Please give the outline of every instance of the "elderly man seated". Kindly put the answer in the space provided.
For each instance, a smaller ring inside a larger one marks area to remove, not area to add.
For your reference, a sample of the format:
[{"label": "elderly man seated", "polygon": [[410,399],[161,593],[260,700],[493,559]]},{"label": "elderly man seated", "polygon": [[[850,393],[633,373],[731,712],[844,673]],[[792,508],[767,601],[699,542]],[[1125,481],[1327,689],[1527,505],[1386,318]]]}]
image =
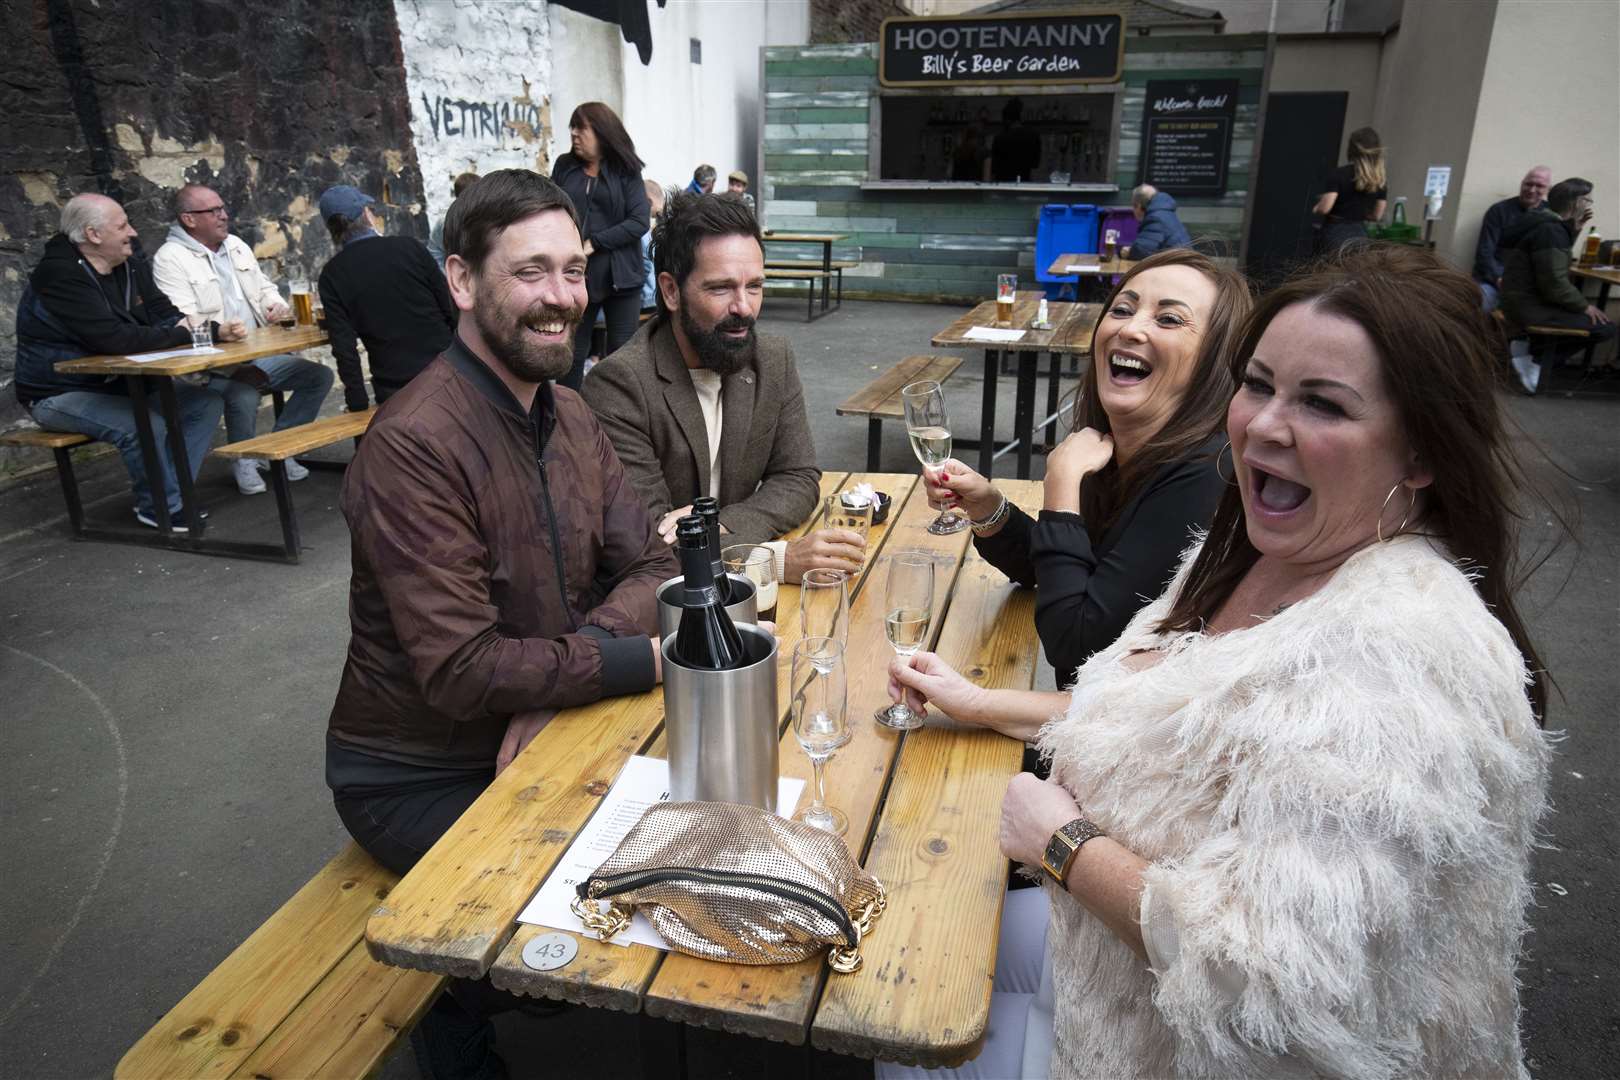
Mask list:
[{"label": "elderly man seated", "polygon": [[[88,355],[131,354],[190,345],[190,322],[156,286],[148,262],[134,253],[136,232],[119,203],[99,194],[82,194],[71,198],[62,210],[59,233],[51,238],[20,299],[16,319],[17,347],[14,389],[19,402],[42,428],[82,434],[117,447],[131,479],[138,522],[157,528],[155,500],[137,434],[134,408],[121,377],[61,373],[56,370],[57,362]],[[222,398],[204,389],[180,385],[175,388],[191,477],[196,476],[222,412]],[[148,404],[161,474],[161,489],[174,529],[187,532],[191,524],[183,515],[164,421],[155,399]],[[238,340],[245,334],[241,322],[211,323],[216,340]]]},{"label": "elderly man seated", "polygon": [[1137,235],[1126,254],[1127,259],[1138,260],[1165,249],[1192,247],[1190,235],[1176,213],[1177,205],[1173,197],[1145,183],[1134,189],[1132,196],[1132,210],[1140,225]]},{"label": "elderly man seated", "polygon": [[719,499],[721,527],[733,543],[771,543],[781,581],[798,582],[806,570],[823,567],[855,572],[864,558],[864,541],[858,533],[837,529],[821,530],[789,543],[771,540],[803,522],[816,507],[820,481],[798,373],[787,341],[755,332],[764,282],[763,248],[756,218],[736,195],[698,196],[681,193],[670,199],[652,240],[660,312],[620,349],[595,366],[581,391],[603,425],[629,477],[654,515],[666,544],[673,539],[676,520],[690,512],[693,498],[706,495]]},{"label": "elderly man seated", "polygon": [[[228,232],[230,216],[219,194],[202,185],[187,184],[173,197],[176,220],[152,262],[155,282],[173,304],[188,317],[241,323],[250,328],[266,326],[291,314],[273,283],[265,276],[247,243]],[[279,431],[315,420],[335,378],[331,369],[294,355],[282,354],[261,358],[235,368],[210,371],[208,388],[223,398],[227,440],[233,444],[255,437],[261,388],[292,392],[272,430]],[[242,459],[233,463],[237,490],[247,495],[265,492],[267,486],[259,471],[269,469],[263,459]],[[288,480],[299,481],[309,474],[294,458],[285,460]]]}]

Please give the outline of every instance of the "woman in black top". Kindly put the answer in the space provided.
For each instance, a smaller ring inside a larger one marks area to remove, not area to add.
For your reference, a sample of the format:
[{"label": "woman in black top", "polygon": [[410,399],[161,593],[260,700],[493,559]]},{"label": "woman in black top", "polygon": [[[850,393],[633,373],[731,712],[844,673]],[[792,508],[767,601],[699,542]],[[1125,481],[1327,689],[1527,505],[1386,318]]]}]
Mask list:
[{"label": "woman in black top", "polygon": [[571,151],[558,157],[551,178],[568,193],[576,209],[587,256],[588,303],[576,331],[573,367],[561,382],[575,391],[580,385],[598,311],[604,312],[607,326],[606,354],[611,354],[633,335],[638,325],[641,289],[645,274],[639,239],[649,230],[650,206],[641,174],[642,164],[618,116],[604,103],[590,102],[577,106],[570,118]]},{"label": "woman in black top", "polygon": [[1073,431],[1046,459],[1044,508],[1036,520],[1014,506],[984,477],[952,458],[937,476],[924,476],[934,506],[959,506],[972,519],[979,553],[1014,581],[1037,588],[1035,624],[1046,655],[1064,686],[1087,656],[1113,642],[1139,608],[1163,591],[1195,531],[1208,525],[1232,466],[1218,468],[1225,414],[1234,386],[1223,355],[1253,303],[1245,279],[1192,249],[1170,249],[1136,263],[1115,288],[1093,334],[1090,366],[1080,386]]},{"label": "woman in black top", "polygon": [[1320,245],[1321,254],[1335,253],[1347,243],[1366,240],[1366,223],[1382,219],[1387,197],[1386,176],[1383,151],[1378,133],[1369,126],[1352,132],[1347,147],[1348,163],[1335,169],[1324,182],[1324,190],[1313,208],[1313,213],[1324,216]]}]

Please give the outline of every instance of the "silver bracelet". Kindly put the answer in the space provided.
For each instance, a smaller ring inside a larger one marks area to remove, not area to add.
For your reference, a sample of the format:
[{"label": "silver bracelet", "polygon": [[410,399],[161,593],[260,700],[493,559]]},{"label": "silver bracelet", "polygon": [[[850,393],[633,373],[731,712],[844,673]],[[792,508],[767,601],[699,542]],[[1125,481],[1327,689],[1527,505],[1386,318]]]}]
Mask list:
[{"label": "silver bracelet", "polygon": [[994,512],[986,518],[981,520],[969,519],[970,528],[976,535],[983,536],[987,531],[996,527],[1008,516],[1010,504],[1006,496],[1002,494],[1000,503]]}]

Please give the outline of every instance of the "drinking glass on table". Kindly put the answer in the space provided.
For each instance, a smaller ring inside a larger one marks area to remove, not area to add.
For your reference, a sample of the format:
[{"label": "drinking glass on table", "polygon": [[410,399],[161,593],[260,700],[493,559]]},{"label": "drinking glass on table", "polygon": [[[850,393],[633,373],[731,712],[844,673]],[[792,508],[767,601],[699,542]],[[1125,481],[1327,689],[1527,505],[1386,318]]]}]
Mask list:
[{"label": "drinking glass on table", "polygon": [[313,307],[313,298],[310,283],[307,279],[295,279],[290,282],[289,289],[291,303],[297,324],[301,326],[313,326],[315,322]]},{"label": "drinking glass on table", "polygon": [[[889,642],[899,656],[910,657],[926,642],[934,595],[934,560],[928,552],[908,550],[894,554],[890,559],[885,594],[885,629]],[[900,730],[912,730],[923,726],[923,716],[910,709],[903,701],[876,710],[875,719],[886,726]]]},{"label": "drinking glass on table", "polygon": [[775,562],[775,556],[771,549],[760,545],[741,544],[725,547],[722,552],[722,558],[726,572],[747,578],[755,586],[757,619],[763,622],[776,622],[778,597]]},{"label": "drinking glass on table", "polygon": [[799,607],[802,638],[808,640],[832,640],[842,649],[847,643],[849,610],[847,575],[841,571],[823,568],[806,571],[800,584]]},{"label": "drinking glass on table", "polygon": [[200,324],[191,328],[192,349],[197,350],[206,349],[212,346],[212,338],[211,327],[208,321],[204,321]]},{"label": "drinking glass on table", "polygon": [[859,495],[850,492],[828,495],[825,500],[825,523],[828,528],[846,529],[858,533],[864,542],[868,540],[875,508],[872,502]]},{"label": "drinking glass on table", "polygon": [[841,836],[849,824],[844,814],[826,804],[823,769],[826,761],[852,737],[847,718],[847,681],[844,645],[829,638],[808,638],[795,645],[791,667],[791,722],[796,739],[811,762],[814,772],[812,803],[794,815],[793,819]]},{"label": "drinking glass on table", "polygon": [[1013,310],[1016,299],[1017,277],[1013,274],[999,274],[997,278],[997,312],[996,321],[998,326],[1011,326]]},{"label": "drinking glass on table", "polygon": [[[930,476],[936,475],[937,469],[951,456],[952,439],[941,385],[936,381],[926,380],[907,385],[901,391],[908,439],[915,455]],[[946,508],[926,527],[929,533],[935,535],[950,535],[968,527],[968,519],[952,508]]]}]

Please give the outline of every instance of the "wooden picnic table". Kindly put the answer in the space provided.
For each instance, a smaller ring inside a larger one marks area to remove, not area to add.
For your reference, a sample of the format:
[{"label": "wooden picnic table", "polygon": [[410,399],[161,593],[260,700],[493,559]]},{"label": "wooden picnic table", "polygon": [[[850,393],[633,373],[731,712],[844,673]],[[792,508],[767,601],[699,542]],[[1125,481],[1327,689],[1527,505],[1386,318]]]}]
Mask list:
[{"label": "wooden picnic table", "polygon": [[792,232],[765,230],[762,234],[764,241],[798,244],[820,244],[822,248],[822,262],[821,269],[825,272],[830,272],[832,265],[832,245],[847,238],[847,234],[812,232]]},{"label": "wooden picnic table", "polygon": [[1048,274],[1054,276],[1087,275],[1105,277],[1126,273],[1136,261],[1117,257],[1106,259],[1095,253],[1066,253],[1058,256],[1047,269]]},{"label": "wooden picnic table", "polygon": [[[989,478],[996,456],[1017,451],[1017,478],[1026,480],[1030,476],[1035,430],[1034,409],[1039,353],[1051,353],[1046,419],[1039,426],[1044,430],[1057,421],[1060,357],[1089,355],[1092,334],[1100,313],[1100,305],[1060,302],[1048,302],[1049,330],[1031,328],[1043,292],[1019,291],[1016,296],[1010,327],[998,327],[995,300],[983,302],[958,318],[930,340],[936,348],[984,348],[985,372],[979,439],[956,441],[955,447],[979,450],[979,472]],[[1013,441],[998,450],[995,445],[996,398],[1002,353],[1016,352],[1017,360]],[[1022,335],[1016,342],[1000,343],[980,341],[968,336],[975,327],[1021,330]]]},{"label": "wooden picnic table", "polygon": [[[1589,265],[1584,265],[1577,263],[1571,269],[1571,275],[1578,278],[1596,280],[1599,284],[1599,293],[1594,305],[1601,311],[1606,311],[1610,296],[1612,286],[1620,283],[1620,267]],[[1584,363],[1590,368],[1596,348],[1596,341],[1585,347]]]},{"label": "wooden picnic table", "polygon": [[[1007,779],[1021,767],[1022,744],[988,731],[927,728],[906,734],[876,725],[870,713],[885,702],[889,648],[882,624],[883,587],[890,553],[903,548],[929,550],[937,559],[935,617],[926,643],[983,686],[1032,688],[1037,654],[1032,591],[1017,588],[970,549],[968,532],[934,537],[925,528],[935,516],[915,475],[836,473],[822,477],[823,495],[866,480],[894,499],[888,522],[871,530],[865,570],[852,583],[847,672],[853,738],[826,766],[828,801],[848,815],[850,849],[888,888],[888,908],[861,947],[864,964],[855,974],[829,976],[824,959],[783,966],[728,965],[638,945],[620,946],[578,935],[578,955],[555,971],[536,971],[522,960],[524,944],[553,929],[517,924],[515,919],[597,807],[631,754],[664,755],[662,692],[610,699],[559,713],[402,880],[367,924],[371,955],[398,966],[471,978],[487,975],[501,989],[704,1026],[791,1044],[923,1065],[955,1065],[976,1055],[985,1035],[1007,865],[997,846],[999,807]],[[780,700],[785,711],[789,656],[798,637],[798,588],[783,585],[778,598]],[[781,742],[781,774],[808,779],[811,767],[788,730]],[[1007,496],[1034,513],[1041,501],[1038,483],[1003,483]],[[791,536],[815,526],[814,516]]]},{"label": "wooden picnic table", "polygon": [[[214,555],[280,558],[280,549],[261,545],[207,540],[195,493],[174,384],[175,378],[327,344],[327,332],[319,327],[299,325],[288,331],[276,326],[254,328],[241,341],[217,344],[218,353],[193,352],[167,359],[142,362],[123,355],[86,356],[56,363],[56,370],[71,374],[123,376],[129,391],[148,484],[153,486],[153,502],[158,528],[157,542],[195,552]],[[184,535],[173,531],[162,487],[157,444],[149,415],[149,394],[156,392],[167,431],[171,459],[189,529]],[[151,543],[153,538],[141,532],[124,530],[102,534],[100,538],[118,542]]]}]

